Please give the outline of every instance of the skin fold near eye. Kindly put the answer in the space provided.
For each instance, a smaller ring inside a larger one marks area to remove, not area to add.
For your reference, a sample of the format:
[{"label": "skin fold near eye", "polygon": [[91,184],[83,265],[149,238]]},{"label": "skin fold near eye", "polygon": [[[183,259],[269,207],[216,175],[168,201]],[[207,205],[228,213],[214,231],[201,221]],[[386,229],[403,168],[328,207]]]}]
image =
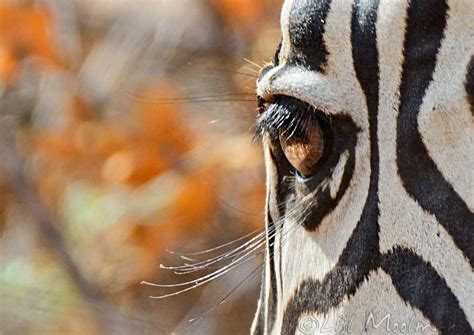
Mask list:
[{"label": "skin fold near eye", "polygon": [[299,132],[289,136],[283,132],[280,132],[280,143],[283,151],[286,157],[293,167],[305,176],[309,176],[314,173],[316,164],[317,164],[323,153],[324,147],[324,142],[323,133],[320,127],[317,123],[312,123],[306,125],[297,131]]}]

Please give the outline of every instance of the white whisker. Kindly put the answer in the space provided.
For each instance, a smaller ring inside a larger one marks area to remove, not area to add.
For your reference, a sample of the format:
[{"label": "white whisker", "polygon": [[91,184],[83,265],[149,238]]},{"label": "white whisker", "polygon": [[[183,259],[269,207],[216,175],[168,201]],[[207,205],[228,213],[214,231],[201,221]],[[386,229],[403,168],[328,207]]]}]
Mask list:
[{"label": "white whisker", "polygon": [[260,70],[264,67],[252,61],[247,58],[243,58],[244,61],[250,64],[255,66],[255,67]]}]

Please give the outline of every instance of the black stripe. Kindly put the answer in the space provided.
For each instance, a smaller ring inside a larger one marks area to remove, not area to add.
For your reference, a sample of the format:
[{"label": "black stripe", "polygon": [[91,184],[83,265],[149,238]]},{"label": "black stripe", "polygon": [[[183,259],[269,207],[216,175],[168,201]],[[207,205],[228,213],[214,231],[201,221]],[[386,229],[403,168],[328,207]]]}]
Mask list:
[{"label": "black stripe", "polygon": [[289,32],[291,48],[290,54],[288,58],[288,62],[306,67],[308,69],[322,72],[326,63],[328,52],[323,39],[325,28],[326,18],[329,11],[331,0],[295,0],[292,8],[290,12],[289,23]]},{"label": "black stripe", "polygon": [[306,313],[310,315],[315,312],[322,313],[327,313],[333,307],[341,303],[346,295],[355,293],[358,287],[362,282],[364,278],[359,272],[355,273],[351,268],[336,266],[322,281],[318,281],[309,279],[303,281],[295,292],[285,309],[283,320],[283,327],[281,333],[286,335],[295,334],[298,325],[298,321],[301,315]]},{"label": "black stripe", "polygon": [[[367,266],[367,270],[377,264],[379,260],[379,227],[378,223],[379,209],[378,205],[379,199],[378,193],[379,173],[379,153],[377,133],[378,125],[379,79],[379,60],[378,55],[376,30],[377,12],[379,4],[379,0],[357,0],[354,4],[351,23],[352,32],[351,39],[355,72],[358,80],[365,95],[368,113],[369,129],[370,151],[370,181],[367,199],[359,224],[362,236],[355,237],[355,241],[359,240],[354,246],[353,252],[348,253],[348,257],[361,257],[357,261],[361,262],[370,260],[370,266]],[[361,256],[355,256],[351,254],[355,252],[361,254]]]},{"label": "black stripe", "polygon": [[368,276],[371,270],[376,269],[380,262],[378,227],[378,168],[379,162],[377,136],[377,119],[379,90],[378,85],[379,72],[378,63],[378,54],[376,46],[376,27],[378,1],[367,1],[359,0],[354,4],[352,19],[352,34],[351,38],[355,68],[358,79],[365,94],[369,115],[369,126],[371,159],[371,170],[369,191],[362,215],[335,268],[321,281],[308,279],[303,281],[286,307],[283,320],[282,334],[295,334],[299,317],[304,313],[327,313],[331,307],[336,306],[342,302],[345,296],[351,296]]},{"label": "black stripe", "polygon": [[379,4],[379,0],[356,0],[353,7],[351,26],[352,32],[351,36],[352,50],[355,72],[358,80],[365,95],[368,114],[369,126],[370,156],[370,178],[367,199],[360,220],[339,261],[340,265],[360,267],[365,275],[379,264],[379,227],[378,223],[379,209],[378,205],[379,159],[377,132],[379,89],[379,67],[376,30],[377,12]]},{"label": "black stripe", "polygon": [[417,119],[426,89],[432,80],[438,51],[441,45],[447,20],[448,6],[444,0],[412,0],[408,10],[407,25],[404,46],[404,59],[402,77],[400,89],[400,105],[397,123],[397,164],[400,177],[406,190],[418,203],[424,210],[434,215],[438,221],[452,237],[455,243],[469,260],[474,267],[474,231],[472,227],[474,216],[464,202],[442,175],[429,155],[418,130]]},{"label": "black stripe", "polygon": [[467,71],[466,75],[465,86],[466,93],[470,106],[471,112],[474,116],[474,55],[473,55],[467,67]]},{"label": "black stripe", "polygon": [[393,284],[404,301],[419,309],[428,320],[443,334],[474,334],[456,297],[447,285],[444,279],[440,277],[433,267],[411,251],[400,248],[396,248],[391,252],[383,256],[382,265],[383,270],[389,274],[392,279]]}]

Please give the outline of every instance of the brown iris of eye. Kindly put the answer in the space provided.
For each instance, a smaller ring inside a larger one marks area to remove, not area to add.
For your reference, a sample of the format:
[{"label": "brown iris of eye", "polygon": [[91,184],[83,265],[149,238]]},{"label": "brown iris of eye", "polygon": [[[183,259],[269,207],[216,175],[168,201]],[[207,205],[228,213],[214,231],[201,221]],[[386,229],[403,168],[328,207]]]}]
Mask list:
[{"label": "brown iris of eye", "polygon": [[323,153],[324,147],[324,138],[322,129],[317,122],[311,122],[292,134],[288,135],[283,131],[281,131],[279,137],[281,146],[284,153],[290,164],[304,176],[310,176],[315,172],[315,168]]}]

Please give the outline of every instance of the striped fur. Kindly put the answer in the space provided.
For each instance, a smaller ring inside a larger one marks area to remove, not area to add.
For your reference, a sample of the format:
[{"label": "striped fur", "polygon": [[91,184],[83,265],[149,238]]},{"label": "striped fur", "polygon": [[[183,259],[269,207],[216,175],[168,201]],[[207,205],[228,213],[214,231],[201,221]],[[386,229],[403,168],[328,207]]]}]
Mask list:
[{"label": "striped fur", "polygon": [[[331,152],[312,179],[287,178],[292,172],[270,137],[264,141],[267,170],[267,230],[276,225],[279,233],[267,240],[266,261],[260,301],[252,330],[253,334],[375,333],[408,332],[454,334],[472,334],[474,326],[474,179],[472,167],[474,163],[474,0],[286,0],[281,17],[282,40],[273,64],[263,70],[257,84],[257,94],[265,101],[272,102],[278,96],[295,98],[330,118],[334,136]],[[405,323],[410,329],[392,329],[396,322],[398,327]],[[417,324],[429,327],[415,329]]]}]

